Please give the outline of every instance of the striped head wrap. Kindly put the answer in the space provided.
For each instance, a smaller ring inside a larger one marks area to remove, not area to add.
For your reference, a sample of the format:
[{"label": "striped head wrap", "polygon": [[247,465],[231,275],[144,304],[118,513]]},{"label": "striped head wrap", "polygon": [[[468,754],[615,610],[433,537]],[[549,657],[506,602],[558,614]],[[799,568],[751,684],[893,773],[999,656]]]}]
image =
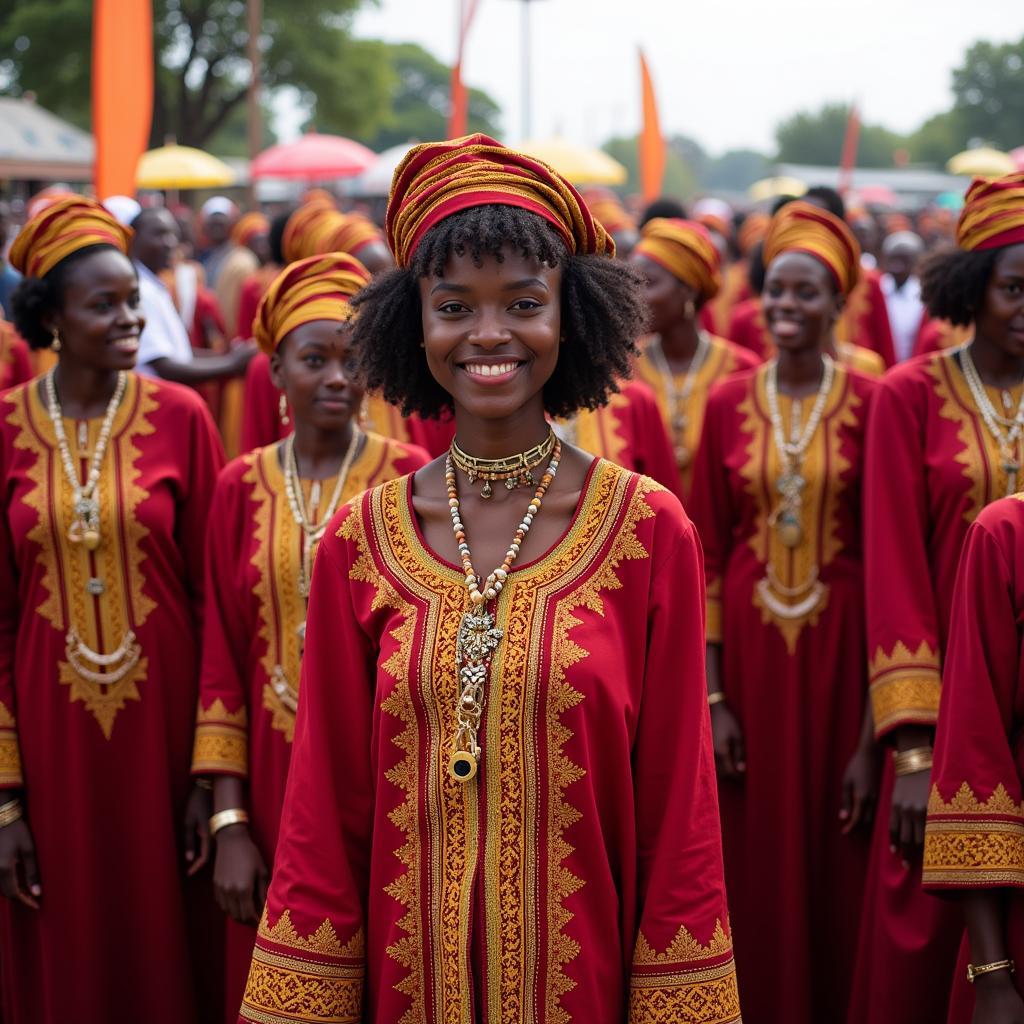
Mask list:
[{"label": "striped head wrap", "polygon": [[759,242],[763,242],[771,222],[771,216],[761,211],[754,211],[745,218],[738,232],[737,239],[739,250],[744,255],[748,255]]},{"label": "striped head wrap", "polygon": [[338,211],[332,204],[322,200],[314,200],[301,206],[289,217],[282,234],[281,249],[287,264],[316,255],[321,255],[329,251],[328,241],[335,225]]},{"label": "striped head wrap", "polygon": [[370,274],[358,260],[348,254],[332,252],[293,262],[276,277],[261,300],[253,322],[253,336],[265,354],[272,354],[290,332],[304,323],[321,320],[345,322],[351,316],[350,298],[371,280]]},{"label": "striped head wrap", "polygon": [[97,201],[83,196],[69,195],[57,199],[38,211],[23,227],[11,246],[9,260],[12,266],[27,277],[42,278],[64,259],[80,249],[99,244],[111,245],[126,255],[133,232],[131,228],[122,225]]},{"label": "striped head wrap", "polygon": [[382,231],[367,217],[358,213],[339,214],[339,219],[331,235],[331,251],[347,252],[354,255],[368,245],[376,243],[387,245]]},{"label": "striped head wrap", "polygon": [[654,218],[644,226],[640,239],[632,254],[647,257],[660,265],[684,283],[696,289],[703,300],[711,300],[720,290],[720,255],[706,227],[698,222],[674,218]]},{"label": "striped head wrap", "polygon": [[976,178],[968,189],[956,229],[956,242],[959,247],[968,251],[993,249],[1024,242],[1024,173],[1016,173],[991,180]]},{"label": "striped head wrap", "polygon": [[241,216],[232,228],[230,236],[232,241],[235,245],[242,246],[248,245],[255,237],[269,232],[269,220],[264,214],[257,212],[248,212]]},{"label": "striped head wrap", "polygon": [[801,252],[816,258],[829,270],[840,292],[847,296],[858,282],[861,250],[859,244],[846,223],[829,212],[804,201],[798,200],[786,204],[773,217],[764,242],[763,260],[766,269],[777,256],[787,252]]},{"label": "striped head wrap", "polygon": [[591,212],[610,234],[637,231],[637,223],[625,208],[617,195],[609,189],[596,187],[585,190],[581,193]]},{"label": "striped head wrap", "polygon": [[408,266],[422,237],[440,221],[460,211],[484,205],[506,205],[525,209],[543,218],[557,230],[570,254],[614,254],[614,242],[590,211],[575,188],[549,165],[503,146],[484,134],[477,134],[446,142],[428,143],[413,147],[395,170],[386,218],[386,235],[398,267]]}]

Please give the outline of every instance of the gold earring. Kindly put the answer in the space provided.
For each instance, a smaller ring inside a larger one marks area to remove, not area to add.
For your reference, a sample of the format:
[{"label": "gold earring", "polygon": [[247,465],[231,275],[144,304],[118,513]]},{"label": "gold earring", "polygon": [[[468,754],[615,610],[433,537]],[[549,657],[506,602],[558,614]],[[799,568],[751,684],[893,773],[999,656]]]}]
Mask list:
[{"label": "gold earring", "polygon": [[290,424],[289,412],[287,399],[285,393],[282,391],[279,396],[278,411],[282,425],[286,426]]},{"label": "gold earring", "polygon": [[357,417],[357,422],[363,430],[370,429],[367,425],[369,418],[369,396],[364,392]]},{"label": "gold earring", "polygon": [[696,313],[696,308],[694,300],[688,300],[684,308],[684,317],[688,320],[693,319]]},{"label": "gold earring", "polygon": [[51,332],[52,339],[51,346],[52,351],[57,352],[61,352],[62,345],[58,329],[54,327]]}]

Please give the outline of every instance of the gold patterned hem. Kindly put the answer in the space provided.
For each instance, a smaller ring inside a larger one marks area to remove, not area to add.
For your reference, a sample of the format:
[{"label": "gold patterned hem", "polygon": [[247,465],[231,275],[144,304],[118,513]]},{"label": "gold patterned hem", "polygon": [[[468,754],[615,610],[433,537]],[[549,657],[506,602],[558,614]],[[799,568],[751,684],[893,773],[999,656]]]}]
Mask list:
[{"label": "gold patterned hem", "polygon": [[0,702],[0,787],[20,787],[23,783],[23,778],[19,743],[15,717],[5,705]]},{"label": "gold patterned hem", "polygon": [[208,709],[199,708],[193,751],[192,770],[194,774],[227,774],[248,777],[248,742],[246,710],[244,706],[234,712],[228,711],[226,705],[218,697]]},{"label": "gold patterned hem", "polygon": [[941,679],[938,654],[923,640],[913,653],[903,642],[898,641],[890,654],[884,654],[881,648],[876,649],[869,665],[870,693],[876,736],[881,737],[900,725],[909,724],[933,724],[937,721],[941,691]]}]

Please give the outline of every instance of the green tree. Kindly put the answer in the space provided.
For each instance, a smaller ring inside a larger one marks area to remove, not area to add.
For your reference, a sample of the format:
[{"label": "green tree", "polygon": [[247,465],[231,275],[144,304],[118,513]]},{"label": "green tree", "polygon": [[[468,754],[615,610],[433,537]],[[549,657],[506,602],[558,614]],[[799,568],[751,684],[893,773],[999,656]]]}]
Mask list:
[{"label": "green tree", "polygon": [[962,116],[968,135],[1003,149],[1011,149],[1024,144],[1024,36],[1018,42],[999,44],[979,41],[966,52],[963,65],[953,72],[954,112]]},{"label": "green tree", "polygon": [[[367,145],[378,151],[413,140],[441,139],[446,137],[450,105],[451,69],[416,43],[389,45],[388,50],[395,86],[392,92],[390,113],[380,124],[375,134],[366,137]],[[469,91],[468,124],[470,132],[484,132],[496,137],[500,132],[500,107],[487,93],[472,87]]]},{"label": "green tree", "polygon": [[[335,0],[329,7],[320,0],[265,0],[261,50],[263,57],[263,83],[269,92],[288,85],[298,90],[303,104],[321,129],[365,136],[372,134],[388,110],[388,94],[394,82],[384,43],[352,39],[350,23],[362,0]],[[185,144],[207,147],[244,105],[249,77],[245,0],[153,0],[156,66],[152,143],[159,144],[170,134]],[[0,88],[12,95],[32,90],[42,105],[84,127],[88,127],[92,0],[0,0],[0,81]]]},{"label": "green tree", "polygon": [[971,134],[965,124],[966,119],[962,111],[954,110],[935,115],[926,121],[907,138],[907,149],[912,163],[943,167],[949,158],[966,147]]},{"label": "green tree", "polygon": [[[799,112],[781,123],[775,128],[779,162],[818,165],[839,165],[850,109],[846,104],[825,104],[818,112]],[[856,164],[862,167],[892,167],[894,152],[905,144],[904,137],[881,126],[862,124],[860,129]]]},{"label": "green tree", "polygon": [[770,160],[764,153],[747,149],[730,150],[718,157],[711,160],[701,183],[703,187],[711,191],[719,190],[742,192],[756,181],[768,175],[770,168]]},{"label": "green tree", "polygon": [[[697,180],[691,167],[683,158],[675,147],[670,144],[667,148],[665,170],[661,194],[684,199],[692,195],[697,189]],[[613,138],[604,144],[603,150],[624,165],[627,169],[629,176],[626,184],[623,188],[626,193],[635,193],[640,191],[638,152],[638,136]]]}]

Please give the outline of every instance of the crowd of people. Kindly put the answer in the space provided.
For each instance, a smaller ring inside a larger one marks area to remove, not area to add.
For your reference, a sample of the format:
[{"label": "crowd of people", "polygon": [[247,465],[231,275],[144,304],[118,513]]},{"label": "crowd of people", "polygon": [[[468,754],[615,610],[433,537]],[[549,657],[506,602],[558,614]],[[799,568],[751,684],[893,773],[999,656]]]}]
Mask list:
[{"label": "crowd of people", "polygon": [[960,214],[866,210],[824,186],[755,210],[661,198],[634,217],[611,191],[579,191],[551,168],[483,136],[414,146],[398,168],[382,226],[318,189],[270,217],[215,196],[193,217],[155,202],[47,191],[30,202],[0,271],[0,894],[0,1019],[6,1024],[245,1022],[731,1024],[1022,1024],[1016,965],[1024,961],[1024,675],[1024,174],[973,182]]}]

